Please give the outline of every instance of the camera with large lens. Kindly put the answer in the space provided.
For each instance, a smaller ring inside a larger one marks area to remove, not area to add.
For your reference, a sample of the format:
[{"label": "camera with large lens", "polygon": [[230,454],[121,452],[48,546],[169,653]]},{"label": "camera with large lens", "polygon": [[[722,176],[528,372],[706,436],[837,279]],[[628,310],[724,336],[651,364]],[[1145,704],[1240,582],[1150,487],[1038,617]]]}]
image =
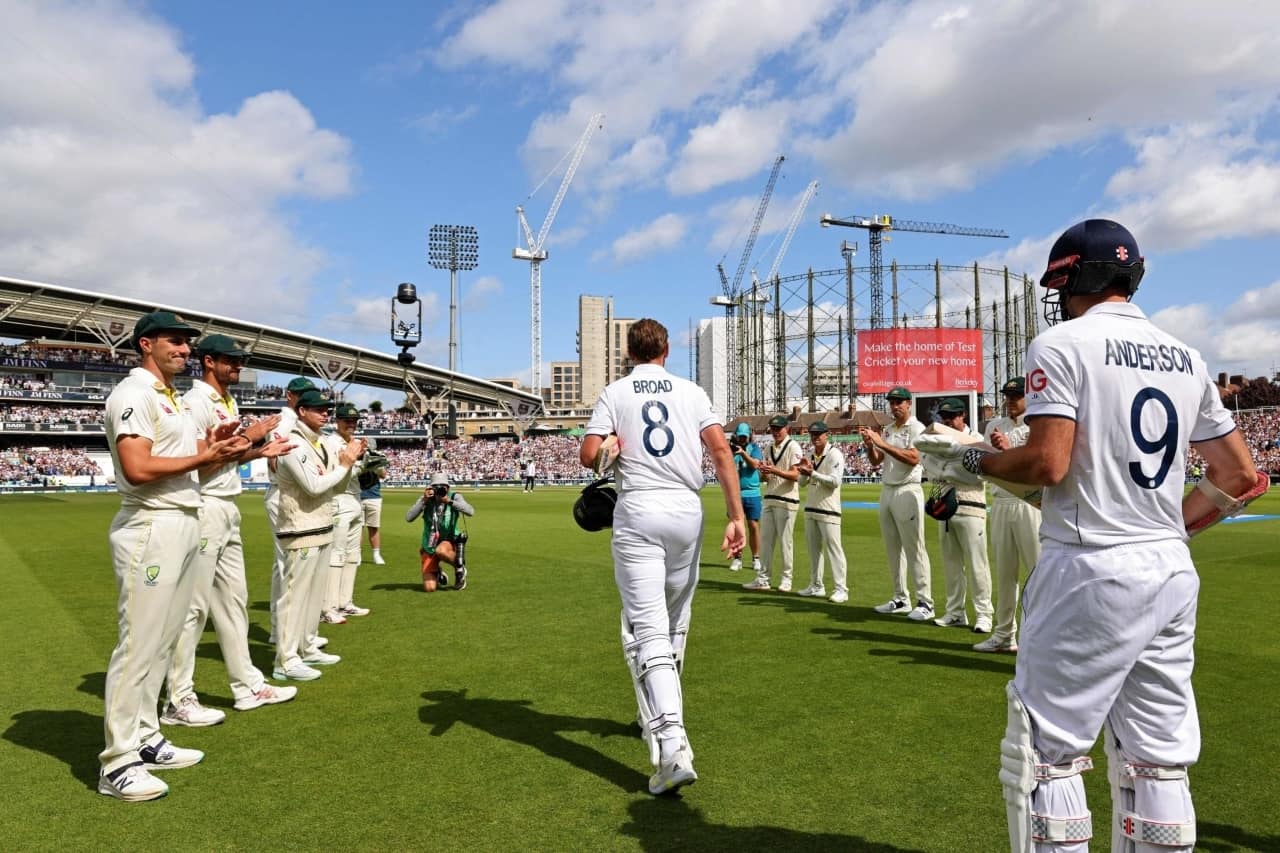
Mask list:
[{"label": "camera with large lens", "polygon": [[740,435],[736,435],[731,439],[734,445],[740,448],[745,448],[748,444],[750,440],[748,436]]},{"label": "camera with large lens", "polygon": [[446,496],[448,492],[448,487],[445,485],[437,485],[432,487],[433,495],[437,498],[442,498]]}]

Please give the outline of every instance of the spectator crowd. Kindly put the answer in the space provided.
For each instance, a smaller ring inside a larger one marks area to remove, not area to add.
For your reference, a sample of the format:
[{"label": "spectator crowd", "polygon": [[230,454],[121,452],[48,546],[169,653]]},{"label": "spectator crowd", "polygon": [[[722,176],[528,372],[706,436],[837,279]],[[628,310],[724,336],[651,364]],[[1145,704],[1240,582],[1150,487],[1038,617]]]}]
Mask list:
[{"label": "spectator crowd", "polygon": [[[389,480],[393,482],[425,482],[435,473],[442,472],[459,481],[521,482],[526,462],[535,462],[538,480],[544,483],[578,483],[590,477],[578,462],[579,438],[551,434],[515,441],[414,439],[402,441],[383,440],[379,448],[390,458]],[[1237,419],[1259,469],[1280,475],[1280,409],[1238,412]],[[24,453],[21,448],[4,451],[3,479],[80,474],[94,473],[97,466],[80,452],[65,449],[41,456],[41,462],[16,464],[11,459]],[[21,404],[0,406],[0,422],[43,424],[103,424],[103,408]],[[396,429],[428,429],[421,415],[404,412],[366,412],[361,417],[361,430]],[[860,444],[842,444],[846,459],[845,480],[854,482],[878,480],[879,470],[871,464]],[[1193,449],[1188,456],[1187,477],[1196,480],[1203,472],[1204,462]],[[703,471],[706,482],[715,480],[710,460],[704,457]],[[811,453],[806,433],[795,436],[807,456]],[[763,449],[769,448],[769,437],[758,437],[757,442]]]},{"label": "spectator crowd", "polygon": [[70,447],[13,447],[0,450],[0,484],[41,484],[51,478],[75,476],[102,476],[103,470],[82,449]]}]

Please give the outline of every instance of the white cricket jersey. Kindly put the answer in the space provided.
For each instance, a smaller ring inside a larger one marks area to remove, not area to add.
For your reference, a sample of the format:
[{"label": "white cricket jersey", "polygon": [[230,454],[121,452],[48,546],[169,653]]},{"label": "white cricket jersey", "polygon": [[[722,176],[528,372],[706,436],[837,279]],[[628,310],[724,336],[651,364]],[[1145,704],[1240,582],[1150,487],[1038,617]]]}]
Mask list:
[{"label": "white cricket jersey", "polygon": [[1138,307],[1128,303],[1107,302],[1094,306],[1083,316],[1051,328],[1031,341],[1026,363],[1026,417],[1059,416],[1076,420],[1076,434],[1068,473],[1060,484],[1043,490],[1041,537],[1065,543],[1095,546],[1186,538],[1181,510],[1188,443],[1219,438],[1236,429],[1198,352],[1150,323]]},{"label": "white cricket jersey", "polygon": [[[1001,417],[994,418],[988,422],[984,435],[985,442],[990,443],[992,434],[997,429],[1007,437],[1011,447],[1017,447],[1025,444],[1029,436],[1029,426],[1025,425],[1025,414],[1016,419]],[[1016,495],[992,483],[993,496],[995,500],[1018,502],[1022,501]]]},{"label": "white cricket jersey", "polygon": [[635,490],[669,490],[682,487],[697,493],[703,486],[701,431],[710,426],[723,424],[723,420],[714,412],[707,394],[693,382],[674,376],[657,364],[642,364],[634,367],[629,375],[612,383],[601,393],[585,432],[594,435],[618,434],[621,449],[616,469],[619,493]]},{"label": "white cricket jersey", "polygon": [[[211,386],[201,380],[194,380],[192,387],[182,398],[189,409],[199,438],[204,436],[208,430],[239,421],[238,409],[234,399],[229,394],[223,397]],[[240,494],[242,489],[238,462],[229,462],[210,475],[201,475],[200,486],[202,494],[217,497],[233,497]]]},{"label": "white cricket jersey", "polygon": [[123,436],[137,436],[151,441],[151,456],[184,457],[197,454],[197,431],[185,405],[176,392],[143,368],[135,367],[113,390],[105,402],[106,432],[116,474],[116,483],[124,507],[155,509],[188,509],[201,507],[198,476],[194,471],[135,485],[129,482],[120,463],[117,442]]},{"label": "white cricket jersey", "polygon": [[[914,466],[904,463],[885,452],[881,479],[883,485],[896,486],[912,483],[922,483],[922,466],[918,463]],[[901,450],[913,449],[915,440],[924,434],[925,426],[912,415],[901,428],[894,421],[883,428],[882,434],[887,444]]]}]

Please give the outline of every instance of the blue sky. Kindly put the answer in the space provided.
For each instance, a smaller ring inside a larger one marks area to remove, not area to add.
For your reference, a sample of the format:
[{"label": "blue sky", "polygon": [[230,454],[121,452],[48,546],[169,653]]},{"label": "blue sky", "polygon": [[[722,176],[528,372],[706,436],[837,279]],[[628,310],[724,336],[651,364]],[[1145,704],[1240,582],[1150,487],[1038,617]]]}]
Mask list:
[{"label": "blue sky", "polygon": [[1258,375],[1280,366],[1280,277],[1275,270],[1280,223],[1279,20],[1268,3],[1237,3],[1230,14],[1198,2],[917,2],[836,4],[813,1],[599,3],[561,0],[442,3],[223,3],[0,0],[0,259],[3,274],[184,304],[388,350],[386,308],[398,281],[415,281],[426,305],[425,362],[447,363],[448,275],[426,265],[426,231],[433,224],[471,224],[480,230],[480,267],[464,275],[460,369],[483,377],[529,377],[529,269],[510,257],[517,238],[514,206],[524,201],[536,232],[560,180],[557,174],[528,202],[524,197],[578,139],[593,112],[606,114],[551,232],[543,279],[543,359],[573,360],[577,294],[613,295],[619,316],[656,316],[677,332],[673,367],[685,371],[684,331],[720,289],[715,263],[737,266],[744,231],[777,153],[788,156],[752,263],[764,270],[806,183],[821,182],[782,265],[782,274],[840,266],[839,241],[858,240],[866,264],[866,234],[817,226],[819,214],[879,214],[1005,229],[1010,241],[899,234],[886,246],[885,261],[1005,264],[1038,276],[1053,238],[1078,218],[1109,215],[1131,226],[1149,263],[1138,301],[1162,325],[1202,349],[1211,369]]}]

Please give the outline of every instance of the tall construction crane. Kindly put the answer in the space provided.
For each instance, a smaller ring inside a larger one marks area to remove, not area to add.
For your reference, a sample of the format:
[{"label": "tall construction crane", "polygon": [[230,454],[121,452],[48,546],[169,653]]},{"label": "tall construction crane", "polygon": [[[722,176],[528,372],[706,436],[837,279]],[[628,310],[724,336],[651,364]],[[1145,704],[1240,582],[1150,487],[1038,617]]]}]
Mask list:
[{"label": "tall construction crane", "polygon": [[548,234],[592,136],[597,129],[603,127],[604,113],[597,113],[591,117],[581,137],[531,193],[531,198],[568,157],[569,162],[556,195],[535,238],[521,204],[516,207],[518,225],[525,242],[524,248],[518,245],[511,254],[515,259],[529,261],[531,274],[531,391],[540,396],[542,358],[541,335],[541,263],[549,257],[544,245]]},{"label": "tall construction crane", "polygon": [[871,296],[870,324],[872,329],[882,328],[884,324],[884,292],[882,250],[883,231],[902,231],[975,237],[1008,238],[1008,234],[1002,230],[962,226],[944,223],[896,219],[888,215],[866,216],[833,217],[829,214],[823,214],[820,220],[821,227],[839,226],[861,228],[869,231]]},{"label": "tall construction crane", "polygon": [[[761,281],[753,267],[750,304],[746,320],[746,342],[742,349],[749,355],[743,360],[749,362],[744,384],[748,399],[744,399],[745,404],[750,405],[750,401],[761,402],[764,395],[767,357],[762,353],[764,336],[762,313],[764,302],[768,302],[768,296],[760,293]],[[804,213],[819,188],[819,182],[815,180],[808,184],[792,213],[776,255],[763,283],[767,287],[777,274]]]},{"label": "tall construction crane", "polygon": [[723,266],[723,257],[717,267],[722,289],[722,295],[711,299],[711,304],[724,307],[726,319],[725,327],[726,347],[726,418],[736,415],[734,395],[737,378],[736,362],[737,358],[734,313],[741,293],[740,286],[778,177],[785,155],[779,155],[774,162],[770,176],[757,207],[752,226],[733,280],[728,279]]},{"label": "tall construction crane", "polygon": [[[780,247],[768,274],[763,278],[765,283],[772,280],[779,270],[790,244],[804,213],[819,187],[818,181],[814,180],[809,183],[796,207],[793,212]],[[759,282],[753,269],[753,284]]]}]

